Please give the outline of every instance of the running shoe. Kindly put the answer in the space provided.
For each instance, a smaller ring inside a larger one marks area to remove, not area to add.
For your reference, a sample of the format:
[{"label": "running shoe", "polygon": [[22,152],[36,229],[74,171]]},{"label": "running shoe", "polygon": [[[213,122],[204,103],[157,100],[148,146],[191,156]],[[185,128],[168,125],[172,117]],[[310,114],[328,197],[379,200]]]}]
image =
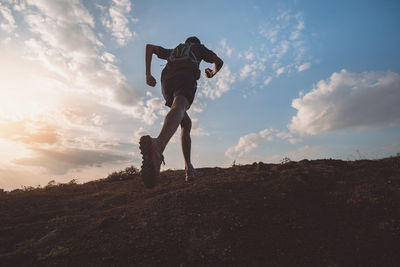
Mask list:
[{"label": "running shoe", "polygon": [[192,165],[187,169],[185,170],[186,174],[185,179],[186,182],[190,182],[194,181],[195,177],[195,170]]},{"label": "running shoe", "polygon": [[152,138],[148,135],[141,137],[139,143],[143,161],[142,160],[141,174],[144,184],[148,188],[153,188],[157,183],[159,179],[160,175],[160,169],[161,163],[165,164],[163,155],[160,146],[158,138]]}]

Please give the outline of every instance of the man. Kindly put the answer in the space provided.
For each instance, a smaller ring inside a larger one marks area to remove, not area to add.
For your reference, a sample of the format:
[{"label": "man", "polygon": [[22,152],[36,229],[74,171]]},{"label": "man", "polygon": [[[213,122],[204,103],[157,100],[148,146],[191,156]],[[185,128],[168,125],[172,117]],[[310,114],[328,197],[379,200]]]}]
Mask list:
[{"label": "man", "polygon": [[191,125],[191,120],[187,112],[193,102],[197,86],[197,81],[200,77],[199,63],[203,60],[209,63],[214,63],[214,70],[206,68],[205,73],[206,78],[211,78],[221,69],[223,62],[216,54],[204,46],[197,37],[189,37],[184,44],[180,44],[174,49],[168,49],[150,44],[146,45],[146,83],[153,88],[156,84],[156,80],[151,74],[151,65],[152,55],[155,54],[161,59],[168,60],[166,67],[162,70],[161,81],[162,93],[166,101],[166,105],[171,108],[165,118],[161,132],[157,138],[151,138],[149,135],[140,137],[140,148],[143,158],[141,173],[145,186],[152,189],[156,184],[160,175],[160,167],[164,159],[162,154],[170,139],[176,131],[179,125],[181,125],[181,140],[182,150],[185,162],[185,167],[186,175],[185,180],[189,182],[194,179],[194,169],[190,159],[191,147],[191,139],[190,135]]}]

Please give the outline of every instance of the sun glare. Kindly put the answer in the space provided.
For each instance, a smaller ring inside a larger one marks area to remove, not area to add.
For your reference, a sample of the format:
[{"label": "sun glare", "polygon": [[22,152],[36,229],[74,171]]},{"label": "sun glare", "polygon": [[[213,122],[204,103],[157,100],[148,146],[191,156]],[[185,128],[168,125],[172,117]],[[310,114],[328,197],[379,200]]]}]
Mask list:
[{"label": "sun glare", "polygon": [[5,55],[1,52],[0,56],[2,60],[0,67],[0,121],[10,120],[15,121],[25,119],[32,119],[41,114],[49,112],[57,107],[57,97],[52,90],[50,81],[39,72],[41,68],[32,62],[23,59],[14,54]]}]

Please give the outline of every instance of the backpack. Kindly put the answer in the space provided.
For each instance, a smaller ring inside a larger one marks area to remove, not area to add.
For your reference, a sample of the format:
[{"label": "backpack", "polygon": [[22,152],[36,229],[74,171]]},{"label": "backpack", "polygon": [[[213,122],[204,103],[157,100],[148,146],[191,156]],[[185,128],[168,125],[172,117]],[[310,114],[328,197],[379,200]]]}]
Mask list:
[{"label": "backpack", "polygon": [[185,69],[192,69],[194,72],[196,79],[200,78],[199,62],[196,57],[191,48],[193,44],[191,43],[181,43],[174,49],[173,50],[167,60],[168,60],[167,66],[168,72],[169,73],[171,73],[178,70]]},{"label": "backpack", "polygon": [[194,64],[198,65],[198,62],[196,57],[191,49],[191,48],[193,44],[191,43],[186,43],[188,44],[181,43],[172,51],[168,59],[168,63],[175,64],[173,63],[192,62],[192,64]]}]

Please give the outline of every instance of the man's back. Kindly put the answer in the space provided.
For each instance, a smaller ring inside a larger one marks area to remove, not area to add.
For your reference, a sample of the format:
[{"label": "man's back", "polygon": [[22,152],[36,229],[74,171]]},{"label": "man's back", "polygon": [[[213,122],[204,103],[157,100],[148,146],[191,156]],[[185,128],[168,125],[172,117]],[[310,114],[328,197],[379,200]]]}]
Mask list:
[{"label": "man's back", "polygon": [[188,75],[196,80],[200,79],[200,71],[199,67],[201,60],[203,60],[209,63],[213,63],[213,58],[217,55],[212,51],[210,50],[202,44],[198,44],[194,43],[189,46],[190,51],[189,54],[193,52],[191,60],[187,64],[183,64],[180,62],[170,62],[169,58],[174,51],[174,50],[178,49],[179,45],[174,49],[167,49],[160,47],[159,52],[159,58],[163,59],[168,60],[167,66],[163,69],[161,77],[161,81],[164,81],[175,76]]}]

